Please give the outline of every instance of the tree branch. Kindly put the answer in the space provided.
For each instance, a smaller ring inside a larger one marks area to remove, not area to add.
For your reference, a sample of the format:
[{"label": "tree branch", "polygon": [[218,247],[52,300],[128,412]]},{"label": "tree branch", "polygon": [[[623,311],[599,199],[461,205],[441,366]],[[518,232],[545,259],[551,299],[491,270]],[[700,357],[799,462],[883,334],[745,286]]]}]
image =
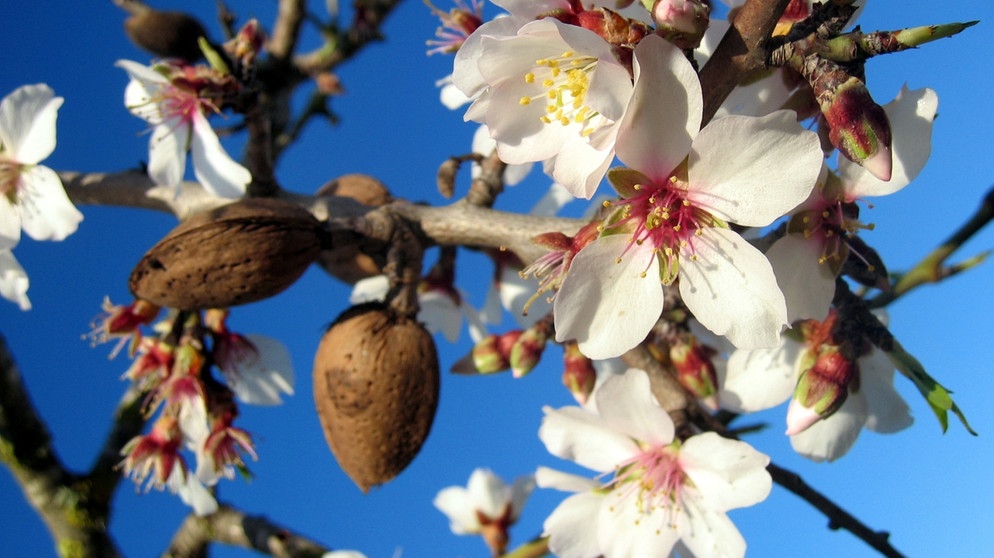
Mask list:
[{"label": "tree branch", "polygon": [[193,514],[188,515],[175,534],[168,549],[162,554],[163,558],[198,558],[206,555],[207,547],[212,543],[219,543],[251,549],[280,558],[302,558],[319,557],[331,550],[318,543],[275,523],[262,516],[251,516],[228,505],[222,505],[218,511],[208,516],[200,517]]},{"label": "tree branch", "polygon": [[29,503],[39,514],[54,539],[58,554],[62,556],[98,556],[115,557],[121,555],[105,528],[110,512],[109,502],[93,498],[86,482],[67,471],[55,453],[48,430],[32,404],[17,367],[3,337],[0,335],[0,458],[14,476]]},{"label": "tree branch", "polygon": [[767,52],[765,44],[790,0],[748,0],[735,17],[731,26],[699,74],[704,97],[704,105],[702,127],[709,122],[725,99],[742,80],[752,72],[766,67]]}]

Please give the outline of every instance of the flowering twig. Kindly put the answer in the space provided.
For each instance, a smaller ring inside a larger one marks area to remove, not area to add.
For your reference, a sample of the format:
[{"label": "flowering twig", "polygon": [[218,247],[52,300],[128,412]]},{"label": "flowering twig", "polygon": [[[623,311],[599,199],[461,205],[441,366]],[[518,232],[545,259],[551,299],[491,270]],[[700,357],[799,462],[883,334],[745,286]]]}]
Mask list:
[{"label": "flowering twig", "polygon": [[959,263],[948,266],[942,265],[950,256],[994,218],[994,187],[992,187],[985,196],[976,212],[957,230],[939,246],[908,271],[898,277],[891,290],[880,294],[869,301],[869,307],[876,308],[886,306],[901,296],[924,284],[935,283],[978,265],[990,255],[991,251],[985,251]]},{"label": "flowering twig", "polygon": [[285,558],[317,558],[331,550],[323,545],[261,516],[253,516],[227,505],[222,505],[218,511],[208,516],[200,517],[193,514],[188,515],[172,538],[169,547],[161,556],[171,558],[190,558],[204,556],[208,546],[212,543],[220,543],[250,549],[276,557]]},{"label": "flowering twig", "polygon": [[748,0],[738,13],[722,40],[699,74],[704,97],[702,127],[708,123],[717,111],[721,104],[739,82],[751,72],[766,67],[766,51],[764,44],[770,36],[778,20],[788,4],[790,0]]}]

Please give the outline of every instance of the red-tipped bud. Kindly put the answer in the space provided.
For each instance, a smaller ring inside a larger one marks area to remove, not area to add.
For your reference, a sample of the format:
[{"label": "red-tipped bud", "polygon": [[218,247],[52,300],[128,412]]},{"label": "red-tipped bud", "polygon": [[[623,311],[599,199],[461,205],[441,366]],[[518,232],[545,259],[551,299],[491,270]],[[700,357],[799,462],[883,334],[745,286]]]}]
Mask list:
[{"label": "red-tipped bud", "polygon": [[655,0],[652,6],[651,11],[656,27],[656,33],[682,49],[692,49],[698,47],[709,24],[709,7],[700,0]]},{"label": "red-tipped bud", "polygon": [[489,335],[477,343],[472,350],[471,357],[476,371],[480,374],[490,374],[507,370],[510,366],[510,357],[512,348],[522,333],[519,329],[500,335]]},{"label": "red-tipped bud", "polygon": [[262,49],[266,39],[265,33],[260,26],[256,19],[251,19],[241,28],[235,36],[223,45],[225,52],[242,67],[252,67]]},{"label": "red-tipped bud", "polygon": [[889,121],[882,107],[873,101],[865,85],[861,80],[851,76],[820,103],[827,123],[830,127],[829,138],[832,143],[844,156],[862,166],[880,180],[890,180],[892,169],[891,136]]},{"label": "red-tipped bud", "polygon": [[802,373],[795,388],[794,396],[788,410],[787,420],[788,428],[786,434],[791,435],[800,433],[819,420],[829,417],[839,409],[848,396],[848,386],[858,372],[858,364],[842,354],[837,346],[825,345],[820,348],[817,355],[812,358],[809,351],[807,359],[813,361],[810,367]]},{"label": "red-tipped bud", "polygon": [[713,349],[701,344],[694,336],[679,340],[669,346],[669,357],[672,364],[677,373],[677,377],[682,386],[713,409],[718,409],[718,381],[716,372],[712,359],[714,353]]},{"label": "red-tipped bud", "polygon": [[549,333],[549,328],[546,322],[541,321],[520,334],[510,350],[510,365],[514,378],[520,378],[530,373],[540,360],[545,348]]},{"label": "red-tipped bud", "polygon": [[586,403],[596,384],[596,373],[591,360],[581,353],[576,342],[569,342],[564,345],[564,362],[563,383],[574,397],[581,405]]}]

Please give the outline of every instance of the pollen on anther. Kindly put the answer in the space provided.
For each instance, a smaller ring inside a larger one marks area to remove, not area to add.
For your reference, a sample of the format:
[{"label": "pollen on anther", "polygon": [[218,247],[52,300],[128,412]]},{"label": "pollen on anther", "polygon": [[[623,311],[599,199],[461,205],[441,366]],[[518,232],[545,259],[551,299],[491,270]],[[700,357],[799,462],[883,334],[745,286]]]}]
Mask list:
[{"label": "pollen on anther", "polygon": [[535,74],[531,72],[529,72],[525,74],[524,78],[526,83],[534,83],[535,79]]},{"label": "pollen on anther", "polygon": [[529,105],[531,102],[531,98],[529,97],[522,97],[519,101],[519,105],[525,106]]}]

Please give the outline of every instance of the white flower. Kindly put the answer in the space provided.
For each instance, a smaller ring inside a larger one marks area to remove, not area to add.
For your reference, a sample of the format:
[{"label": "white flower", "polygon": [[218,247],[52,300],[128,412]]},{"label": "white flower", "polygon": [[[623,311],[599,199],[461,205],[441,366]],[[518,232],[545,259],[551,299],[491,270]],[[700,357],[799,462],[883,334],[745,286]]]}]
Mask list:
[{"label": "white flower", "polygon": [[31,309],[31,303],[26,294],[29,286],[29,281],[26,273],[17,261],[10,250],[0,250],[0,295],[10,301],[18,304],[21,310],[26,311]]},{"label": "white flower", "polygon": [[45,84],[21,86],[4,98],[0,104],[0,249],[11,249],[19,243],[21,228],[35,240],[62,240],[75,231],[82,216],[69,199],[56,172],[39,163],[52,153],[56,145],[56,124],[57,112],[63,101]]},{"label": "white flower", "polygon": [[[454,342],[458,339],[464,317],[467,323],[470,335],[474,342],[483,338],[486,334],[486,328],[482,320],[480,312],[466,302],[466,294],[453,286],[440,284],[431,285],[424,281],[418,295],[419,308],[418,319],[431,334],[440,333],[450,342]],[[360,280],[354,285],[349,300],[351,305],[384,300],[389,290],[389,280],[386,275],[378,275]]]},{"label": "white flower", "polygon": [[747,226],[766,226],[807,199],[822,167],[822,154],[816,134],[802,130],[789,110],[760,118],[732,116],[716,120],[700,131],[702,99],[698,78],[683,53],[660,38],[649,35],[635,49],[635,90],[632,103],[621,124],[617,145],[618,157],[633,169],[616,169],[608,176],[622,197],[602,236],[578,251],[554,301],[557,341],[576,339],[583,354],[596,359],[617,356],[641,342],[659,317],[663,306],[663,286],[678,280],[683,301],[701,324],[740,347],[775,346],[787,317],[784,299],[767,258],[727,226],[729,221]]},{"label": "white flower", "polygon": [[591,198],[614,156],[614,144],[619,124],[632,93],[632,84],[628,70],[615,56],[611,45],[591,31],[547,18],[521,25],[520,19],[512,16],[495,20],[478,29],[458,52],[452,81],[468,96],[475,99],[464,118],[487,124],[500,158],[511,165],[545,160],[547,172],[578,197]]},{"label": "white flower", "polygon": [[667,412],[658,405],[651,393],[647,374],[632,368],[623,375],[609,377],[594,395],[599,415],[573,406],[556,410],[547,407],[539,435],[550,452],[600,473],[598,479],[613,475],[604,483],[540,467],[536,477],[538,485],[577,493],[559,504],[543,525],[552,552],[564,558],[640,558],[669,556],[676,545],[695,556],[742,557],[747,545],[725,512],[731,509],[753,505],[767,498],[773,483],[765,468],[770,459],[743,442],[725,439],[713,433],[704,433],[680,442],[674,440],[674,426]]},{"label": "white flower", "polygon": [[293,395],[294,391],[295,376],[289,352],[282,342],[266,336],[250,334],[246,336],[230,333],[226,333],[218,336],[215,342],[214,353],[217,364],[223,371],[229,387],[240,401],[254,405],[278,405],[282,403],[281,394]]},{"label": "white flower", "polygon": [[482,534],[493,550],[494,545],[499,546],[494,554],[502,554],[505,549],[507,541],[507,529],[516,522],[526,501],[534,487],[534,479],[531,475],[518,478],[511,487],[506,485],[501,478],[488,469],[478,468],[473,471],[466,487],[453,486],[442,489],[432,503],[449,518],[451,531],[457,535],[472,534]]},{"label": "white flower", "polygon": [[[894,367],[884,353],[875,348],[856,360],[857,377],[841,389],[848,389],[848,393],[840,408],[826,418],[818,420],[799,433],[790,435],[793,448],[803,456],[816,461],[832,461],[846,454],[853,445],[863,427],[881,433],[892,433],[910,426],[913,421],[908,406],[893,387]],[[723,407],[734,412],[744,413],[758,411],[776,406],[792,398],[805,362],[810,363],[813,348],[785,333],[780,346],[771,349],[741,350],[733,352],[728,362],[726,376],[722,379],[720,399]],[[800,407],[792,403],[794,412]]]},{"label": "white flower", "polygon": [[[224,150],[206,118],[205,110],[218,111],[210,96],[201,96],[196,87],[181,87],[166,76],[182,70],[164,63],[150,68],[132,61],[120,60],[115,64],[126,71],[131,79],[125,91],[125,105],[135,115],[149,122],[153,127],[149,148],[148,174],[156,184],[177,187],[182,182],[186,166],[186,151],[191,151],[195,176],[207,191],[225,198],[240,198],[252,177],[247,169],[233,160]],[[185,79],[186,84],[200,83],[206,87],[211,77],[194,75],[192,79]]]},{"label": "white flower", "polygon": [[787,303],[788,319],[792,322],[799,319],[824,320],[835,291],[835,278],[850,251],[846,238],[866,226],[842,207],[866,197],[882,196],[896,192],[908,185],[922,170],[930,155],[932,127],[938,104],[937,93],[927,88],[911,91],[905,85],[894,100],[884,106],[892,131],[892,173],[890,181],[881,181],[861,166],[843,157],[839,157],[838,176],[830,175],[795,212],[786,235],[773,244],[766,254],[773,267]]}]

